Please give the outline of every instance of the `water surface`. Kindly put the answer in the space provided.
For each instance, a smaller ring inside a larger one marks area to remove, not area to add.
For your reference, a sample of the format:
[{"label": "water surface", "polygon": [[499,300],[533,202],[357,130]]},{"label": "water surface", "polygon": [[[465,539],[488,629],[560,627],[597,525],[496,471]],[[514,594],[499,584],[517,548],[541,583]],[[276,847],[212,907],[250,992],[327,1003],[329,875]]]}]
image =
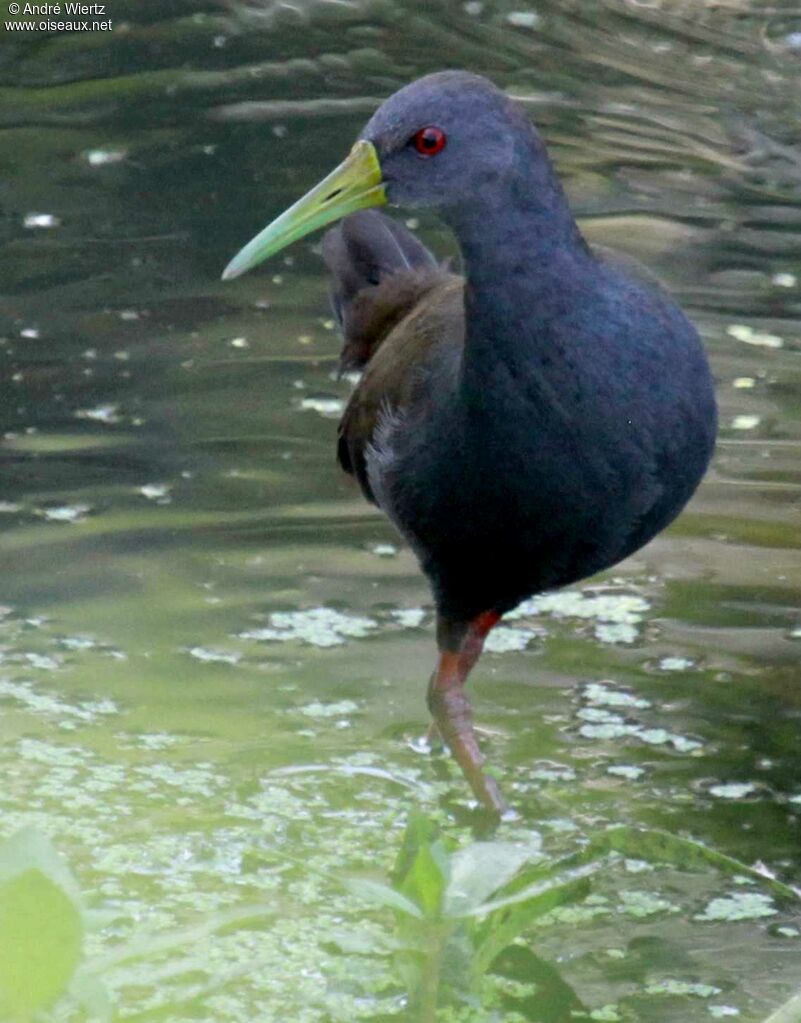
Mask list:
[{"label": "water surface", "polygon": [[[799,158],[801,19],[794,4],[564,3],[262,2],[114,0],[112,33],[3,37],[0,59],[3,266],[0,335],[2,614],[0,621],[1,833],[36,822],[69,858],[90,901],[118,914],[102,941],[185,922],[251,900],[275,903],[270,925],[210,939],[186,973],[118,992],[122,1008],[178,1019],[318,1021],[392,1016],[402,1005],[397,979],[370,959],[336,954],[331,932],[365,915],[333,878],[392,865],[409,808],[421,808],[467,841],[470,816],[465,785],[449,763],[415,751],[427,721],[423,695],[434,652],[430,596],[409,551],[333,464],[336,416],[352,385],[335,379],[337,349],[316,238],[303,241],[258,272],[224,286],[218,273],[244,241],[341,158],[379,99],[415,76],[449,65],[485,73],[524,101],[544,133],[589,238],[635,255],[662,277],[702,330],[718,382],[722,432],[714,465],[696,498],[673,528],[615,570],[561,596],[544,598],[507,622],[470,683],[489,752],[520,815],[499,834],[564,852],[609,821],[668,828],[801,884],[801,672],[801,166]],[[587,910],[539,929],[530,942],[603,1018],[687,1023],[725,1017],[758,1022],[801,984],[801,913],[721,877],[628,863],[610,871]],[[437,253],[453,253],[453,242],[432,217],[413,221]]]}]

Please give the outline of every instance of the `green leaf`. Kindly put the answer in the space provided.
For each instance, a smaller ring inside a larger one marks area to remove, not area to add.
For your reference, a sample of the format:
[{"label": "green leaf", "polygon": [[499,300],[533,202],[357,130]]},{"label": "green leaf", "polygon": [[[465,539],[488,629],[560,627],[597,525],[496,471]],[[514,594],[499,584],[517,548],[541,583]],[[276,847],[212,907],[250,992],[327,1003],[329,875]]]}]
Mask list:
[{"label": "green leaf", "polygon": [[506,947],[492,964],[492,973],[498,976],[508,978],[521,984],[523,989],[517,992],[512,988],[504,999],[504,1007],[513,1013],[516,1008],[523,1018],[540,1023],[589,1023],[589,1012],[574,989],[567,982],[554,965],[536,956],[530,948],[520,944],[513,944]]},{"label": "green leaf", "polygon": [[792,997],[766,1019],[762,1023],[799,1023],[801,1020],[801,992]]},{"label": "green leaf", "polygon": [[423,919],[423,913],[419,906],[409,898],[384,883],[364,878],[350,878],[343,882],[345,887],[364,901],[373,905],[390,908],[407,916],[411,916],[417,919]]},{"label": "green leaf", "polygon": [[535,903],[550,892],[559,891],[570,885],[574,882],[582,880],[598,872],[600,868],[597,864],[590,864],[569,872],[560,879],[537,882],[482,904],[464,916],[480,917],[524,903]]},{"label": "green leaf", "polygon": [[709,848],[701,843],[655,829],[638,829],[625,826],[617,826],[609,829],[591,844],[609,849],[632,857],[669,863],[681,869],[694,869],[711,866],[728,875],[745,875],[771,890],[778,898],[798,902],[801,897],[795,889],[733,858]]},{"label": "green leaf", "polygon": [[[475,973],[480,974],[487,970],[495,958],[538,918],[543,916],[562,905],[579,902],[589,894],[590,888],[589,876],[581,876],[556,884],[540,885],[537,893],[533,886],[504,900],[499,900],[495,904],[498,909],[476,931],[476,951],[473,966]],[[505,907],[500,906],[505,901]]]},{"label": "green leaf", "polygon": [[400,891],[419,906],[426,917],[432,919],[439,916],[447,883],[449,868],[447,853],[439,841],[421,845],[407,874],[400,887]]},{"label": "green leaf", "polygon": [[412,810],[409,815],[402,842],[396,861],[390,876],[393,883],[397,886],[401,885],[404,879],[409,873],[420,848],[427,845],[432,845],[437,839],[437,825],[418,811]]},{"label": "green leaf", "polygon": [[456,852],[450,859],[450,875],[444,897],[443,910],[445,916],[458,917],[471,914],[493,893],[508,883],[528,860],[537,855],[537,851],[520,845],[506,842],[476,842]]},{"label": "green leaf", "polygon": [[84,928],[74,880],[45,836],[33,831],[23,831],[13,836],[0,849],[0,1006],[6,1012],[0,1014],[25,1019],[51,1004],[66,991],[82,957]]}]

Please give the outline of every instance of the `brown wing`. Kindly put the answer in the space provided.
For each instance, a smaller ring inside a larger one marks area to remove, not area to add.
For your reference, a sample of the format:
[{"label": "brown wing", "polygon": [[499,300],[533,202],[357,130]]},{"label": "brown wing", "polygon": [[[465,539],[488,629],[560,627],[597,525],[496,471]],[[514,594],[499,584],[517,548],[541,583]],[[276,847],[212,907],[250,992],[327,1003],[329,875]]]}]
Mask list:
[{"label": "brown wing", "polygon": [[322,254],[331,275],[331,300],[343,336],[343,348],[340,360],[340,371],[364,368],[374,351],[397,323],[415,306],[425,291],[441,281],[444,272],[428,249],[402,224],[376,210],[368,209],[350,215],[325,234],[322,244]]},{"label": "brown wing", "polygon": [[393,328],[373,354],[346,408],[339,425],[338,460],[343,469],[356,477],[366,498],[377,504],[368,479],[366,454],[382,415],[403,415],[417,392],[416,385],[427,363],[434,358],[439,347],[443,345],[461,348],[464,342],[463,278],[445,273],[439,283],[426,289],[409,311]]}]

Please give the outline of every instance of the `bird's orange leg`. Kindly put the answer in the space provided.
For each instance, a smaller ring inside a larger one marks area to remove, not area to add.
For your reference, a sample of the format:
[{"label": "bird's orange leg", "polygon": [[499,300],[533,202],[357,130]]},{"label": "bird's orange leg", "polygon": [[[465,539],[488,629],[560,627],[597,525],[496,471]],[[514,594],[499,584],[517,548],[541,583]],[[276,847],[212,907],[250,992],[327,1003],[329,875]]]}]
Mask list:
[{"label": "bird's orange leg", "polygon": [[[485,640],[490,631],[498,622],[501,616],[496,611],[488,611],[482,613],[468,623],[458,651],[459,657],[459,669],[464,685],[469,674],[482,653]],[[429,746],[435,745],[439,740],[439,729],[436,721],[432,721],[425,740]]]},{"label": "bird's orange leg", "polygon": [[482,652],[485,640],[490,631],[498,622],[501,616],[496,611],[487,611],[479,615],[469,623],[468,629],[460,651],[461,663],[464,679],[466,679]]},{"label": "bird's orange leg", "polygon": [[493,612],[486,612],[469,623],[452,623],[439,619],[438,626],[439,661],[428,687],[428,705],[440,734],[454,756],[478,800],[489,810],[501,816],[508,808],[494,779],[483,772],[484,758],[479,748],[473,726],[471,708],[464,686],[468,674],[480,655],[487,634],[500,617]]}]

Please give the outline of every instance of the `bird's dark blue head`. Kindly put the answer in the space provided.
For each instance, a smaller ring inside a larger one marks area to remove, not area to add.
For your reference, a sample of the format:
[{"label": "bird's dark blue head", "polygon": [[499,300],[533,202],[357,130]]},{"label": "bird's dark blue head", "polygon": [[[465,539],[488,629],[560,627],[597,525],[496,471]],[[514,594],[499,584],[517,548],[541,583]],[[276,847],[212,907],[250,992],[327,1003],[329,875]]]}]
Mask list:
[{"label": "bird's dark blue head", "polygon": [[237,276],[304,235],[358,209],[387,203],[439,209],[448,218],[448,211],[470,207],[478,197],[496,197],[500,206],[520,181],[530,193],[552,187],[550,167],[542,142],[518,106],[487,79],[462,71],[444,71],[421,78],[394,93],[379,108],[362,131],[348,158],[317,186],[259,234],[236,256],[223,273],[225,278]]},{"label": "bird's dark blue head", "polygon": [[462,71],[446,71],[427,76],[404,87],[385,101],[368,122],[360,136],[374,146],[379,160],[387,199],[391,204],[442,209],[470,202],[475,196],[489,189],[501,191],[519,173],[529,151],[534,132],[514,103],[487,79]]}]

